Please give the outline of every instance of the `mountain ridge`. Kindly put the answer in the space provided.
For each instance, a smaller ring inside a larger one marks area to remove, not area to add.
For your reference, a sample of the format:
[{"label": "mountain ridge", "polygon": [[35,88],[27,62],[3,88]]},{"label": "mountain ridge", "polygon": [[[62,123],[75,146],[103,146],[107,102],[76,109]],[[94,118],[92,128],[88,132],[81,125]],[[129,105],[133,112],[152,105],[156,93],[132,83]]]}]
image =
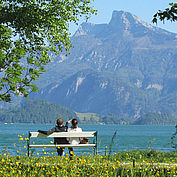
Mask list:
[{"label": "mountain ridge", "polygon": [[66,56],[62,52],[48,67],[48,71],[42,77],[38,84],[41,89],[39,93],[31,95],[31,97],[36,97],[45,99],[68,107],[78,112],[91,112],[105,115],[111,113],[121,118],[128,118],[137,119],[146,114],[153,113],[161,113],[171,115],[177,117],[177,59],[177,34],[149,25],[131,13],[120,11],[114,11],[110,22],[103,24],[97,24],[83,23],[72,37],[73,47],[70,55]]},{"label": "mountain ridge", "polygon": [[[165,102],[171,105],[177,105],[177,102],[170,95],[177,95],[177,72],[176,67],[177,63],[176,59],[177,55],[177,34],[149,25],[130,13],[122,11],[114,11],[110,22],[106,24],[97,24],[83,23],[72,37],[72,41],[74,46],[71,50],[71,54],[65,58],[57,57],[58,63],[54,62],[52,71],[59,71],[63,65],[67,72],[68,68],[74,72],[70,74],[57,85],[57,77],[52,87],[46,89],[43,93],[41,97],[64,105],[79,112],[93,112],[103,114],[113,113],[119,117],[128,117],[137,118],[149,112],[162,112],[176,116],[175,106],[169,107]],[[106,88],[103,90],[103,84]],[[51,90],[50,94],[47,90]],[[166,105],[165,110],[163,105]]]},{"label": "mountain ridge", "polygon": [[[97,24],[89,23],[85,22],[80,25],[78,29],[73,36],[74,37],[81,35],[87,35],[91,34],[94,35],[94,34],[99,36],[100,33],[105,33],[105,31],[109,34],[111,33],[118,32],[122,35],[123,31],[124,32],[128,34],[131,31],[134,35],[139,32],[143,32],[143,36],[146,32],[147,34],[147,29],[153,31],[155,31],[160,32],[165,34],[170,35],[173,37],[176,36],[176,33],[168,32],[168,31],[151,25],[143,21],[138,17],[128,12],[122,11],[118,11],[114,10],[112,14],[112,17],[109,23],[101,24]],[[141,28],[141,31],[139,31],[139,28]],[[128,36],[131,37],[131,36],[132,35]],[[102,29],[105,28],[104,30]]]}]

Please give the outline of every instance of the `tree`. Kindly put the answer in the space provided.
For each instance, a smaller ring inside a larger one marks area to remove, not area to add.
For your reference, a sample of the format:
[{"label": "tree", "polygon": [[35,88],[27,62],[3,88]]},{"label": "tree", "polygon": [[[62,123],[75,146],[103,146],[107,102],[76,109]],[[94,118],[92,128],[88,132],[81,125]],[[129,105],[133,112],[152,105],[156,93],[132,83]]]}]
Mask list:
[{"label": "tree", "polygon": [[166,8],[164,11],[160,10],[155,14],[153,19],[153,23],[157,23],[158,19],[161,21],[168,20],[173,21],[177,21],[177,3],[170,3],[169,6],[170,4],[170,8]]},{"label": "tree", "polygon": [[77,23],[81,15],[85,15],[86,19],[92,14],[96,14],[96,11],[90,5],[92,0],[0,0],[0,101],[10,102],[13,94],[20,96],[28,97],[28,94],[32,91],[36,91],[37,89],[33,82],[38,79],[40,75],[46,71],[44,67],[47,63],[51,62],[54,56],[59,54],[59,52],[66,51],[67,54],[72,45],[70,41],[69,24],[71,22]]}]

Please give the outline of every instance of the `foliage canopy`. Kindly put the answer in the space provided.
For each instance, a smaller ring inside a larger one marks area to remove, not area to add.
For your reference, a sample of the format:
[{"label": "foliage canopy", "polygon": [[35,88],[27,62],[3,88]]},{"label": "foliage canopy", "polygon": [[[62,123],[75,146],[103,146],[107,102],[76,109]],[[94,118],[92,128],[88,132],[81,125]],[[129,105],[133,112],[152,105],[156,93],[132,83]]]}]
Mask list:
[{"label": "foliage canopy", "polygon": [[158,19],[161,21],[168,20],[173,21],[177,21],[177,3],[170,3],[169,6],[170,4],[170,8],[166,8],[164,11],[160,10],[155,14],[153,19],[153,23],[157,23]]},{"label": "foliage canopy", "polygon": [[37,89],[33,83],[45,70],[44,66],[48,63],[52,61],[53,56],[64,50],[64,51],[68,52],[71,47],[69,28],[69,23],[72,22],[77,23],[81,15],[85,15],[86,19],[92,14],[96,14],[96,11],[90,6],[91,0],[0,0],[0,101],[10,102],[13,94],[21,96],[27,97],[30,91],[36,91]]}]

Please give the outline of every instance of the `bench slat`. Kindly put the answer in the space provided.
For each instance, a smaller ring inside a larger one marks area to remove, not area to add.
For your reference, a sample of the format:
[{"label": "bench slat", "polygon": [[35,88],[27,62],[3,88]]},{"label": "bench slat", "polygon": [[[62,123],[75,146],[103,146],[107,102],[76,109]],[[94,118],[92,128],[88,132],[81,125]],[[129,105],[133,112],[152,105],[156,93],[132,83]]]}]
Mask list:
[{"label": "bench slat", "polygon": [[50,144],[46,145],[29,145],[29,148],[46,148],[44,147],[49,148],[65,147],[96,147],[96,144],[80,144],[76,145],[68,144],[63,144],[57,145],[53,144]]},{"label": "bench slat", "polygon": [[30,137],[94,137],[96,132],[55,132],[50,135],[46,135],[38,132],[30,132]]}]

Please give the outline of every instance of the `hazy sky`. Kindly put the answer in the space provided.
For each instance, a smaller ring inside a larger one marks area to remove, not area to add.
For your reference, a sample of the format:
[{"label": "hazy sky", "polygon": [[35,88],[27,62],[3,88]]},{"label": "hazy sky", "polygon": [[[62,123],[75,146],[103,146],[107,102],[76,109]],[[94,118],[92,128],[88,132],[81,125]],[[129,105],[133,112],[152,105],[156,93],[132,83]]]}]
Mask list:
[{"label": "hazy sky", "polygon": [[[92,4],[98,11],[98,15],[94,16],[92,16],[89,20],[89,22],[96,24],[107,23],[109,23],[110,20],[112,15],[113,10],[121,10],[129,12],[137,16],[143,20],[144,21],[156,27],[156,25],[152,23],[153,15],[159,10],[163,10],[168,7],[169,7],[169,3],[174,2],[176,1],[174,0],[171,1],[167,0],[95,0]],[[165,21],[165,25],[164,23],[159,21],[157,25],[158,28],[159,27],[165,29],[169,31],[177,33],[177,22],[169,22]],[[70,30],[72,34],[77,30],[78,26],[72,25],[71,24]],[[80,20],[79,24],[83,22],[85,20]]]}]

